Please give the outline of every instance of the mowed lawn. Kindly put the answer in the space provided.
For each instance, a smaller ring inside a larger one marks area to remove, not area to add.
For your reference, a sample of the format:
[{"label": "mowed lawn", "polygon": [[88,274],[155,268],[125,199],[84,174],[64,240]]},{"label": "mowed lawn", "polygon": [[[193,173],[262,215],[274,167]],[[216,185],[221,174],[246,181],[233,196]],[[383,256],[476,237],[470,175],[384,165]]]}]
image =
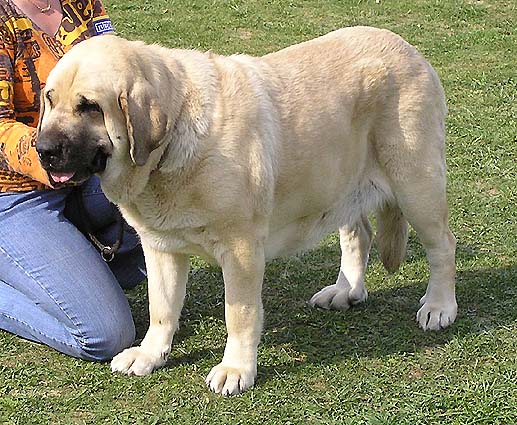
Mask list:
[{"label": "mowed lawn", "polygon": [[[264,286],[265,324],[258,360],[257,386],[239,397],[223,398],[210,393],[203,382],[207,373],[222,357],[225,339],[222,272],[194,258],[180,329],[167,366],[150,376],[141,378],[113,375],[108,364],[95,364],[71,358],[0,331],[0,424],[65,424],[69,423],[150,424],[517,424],[517,15],[516,2],[495,0],[415,1],[383,0],[230,1],[206,0],[106,0],[106,6],[120,35],[173,47],[209,49],[221,54],[242,53],[260,55],[350,25],[371,25],[393,30],[417,47],[438,71],[446,91],[449,109],[447,151],[448,158],[450,222],[457,239],[457,295],[460,313],[455,324],[442,332],[421,332],[414,319],[429,276],[424,253],[415,234],[411,232],[407,259],[399,272],[388,276],[373,249],[367,279],[370,296],[365,305],[341,313],[311,309],[306,302],[316,290],[333,282],[340,266],[338,237],[330,235],[319,247],[298,257],[275,261],[268,266]],[[148,319],[146,289],[144,285],[129,294],[140,339],[146,330]]]}]

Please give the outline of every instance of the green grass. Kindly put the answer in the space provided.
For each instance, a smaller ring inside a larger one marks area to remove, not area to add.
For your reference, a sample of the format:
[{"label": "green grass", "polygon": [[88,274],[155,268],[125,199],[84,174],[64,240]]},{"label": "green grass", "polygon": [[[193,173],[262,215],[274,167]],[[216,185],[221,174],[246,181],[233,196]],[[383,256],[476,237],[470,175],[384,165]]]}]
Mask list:
[{"label": "green grass", "polygon": [[[239,397],[221,398],[207,391],[203,378],[222,355],[225,338],[222,277],[219,270],[195,261],[179,330],[168,366],[145,378],[112,375],[107,364],[95,364],[73,359],[0,331],[0,423],[13,424],[49,423],[290,424],[517,424],[517,138],[517,10],[514,2],[494,0],[475,1],[323,0],[292,1],[218,0],[105,0],[120,35],[176,47],[210,49],[220,53],[263,54],[344,26],[363,24],[392,29],[418,48],[438,70],[445,88],[449,104],[448,133],[449,197],[452,230],[458,238],[457,265],[458,322],[443,332],[423,333],[413,320],[428,277],[423,250],[412,232],[406,262],[397,274],[387,275],[373,251],[367,278],[370,297],[366,304],[344,313],[310,309],[305,303],[317,289],[334,281],[339,267],[339,251],[336,235],[329,237],[313,252],[269,264],[264,287],[265,329],[259,352],[259,372],[257,386]],[[140,338],[147,327],[146,293],[143,285],[129,294]]]}]

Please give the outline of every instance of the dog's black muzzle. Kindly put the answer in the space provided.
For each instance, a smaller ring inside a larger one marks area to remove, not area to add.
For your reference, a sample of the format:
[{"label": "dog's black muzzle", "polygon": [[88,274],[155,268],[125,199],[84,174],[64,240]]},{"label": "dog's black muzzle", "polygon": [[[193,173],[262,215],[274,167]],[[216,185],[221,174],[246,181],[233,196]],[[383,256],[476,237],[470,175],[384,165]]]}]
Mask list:
[{"label": "dog's black muzzle", "polygon": [[105,170],[108,156],[103,147],[91,142],[87,143],[81,143],[71,139],[62,135],[55,135],[49,132],[42,132],[38,137],[36,144],[36,148],[42,166],[49,175],[55,188],[65,183],[72,183],[76,184],[81,183],[86,180],[94,174]]}]

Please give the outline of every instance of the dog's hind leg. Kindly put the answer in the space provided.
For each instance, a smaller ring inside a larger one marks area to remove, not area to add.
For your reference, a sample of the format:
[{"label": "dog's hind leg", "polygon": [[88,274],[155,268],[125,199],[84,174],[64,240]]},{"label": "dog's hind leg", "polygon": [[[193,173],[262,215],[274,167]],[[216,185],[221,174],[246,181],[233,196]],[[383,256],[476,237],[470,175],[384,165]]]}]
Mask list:
[{"label": "dog's hind leg", "polygon": [[[400,99],[399,115],[396,119],[397,126],[392,125],[378,132],[382,135],[378,140],[377,149],[379,162],[384,170],[397,203],[404,216],[417,233],[425,250],[430,270],[430,277],[426,292],[421,301],[421,307],[417,314],[417,321],[424,330],[436,330],[446,327],[455,321],[457,310],[455,294],[455,251],[456,241],[448,226],[448,209],[446,195],[446,166],[444,156],[444,123],[445,110],[441,98],[435,92],[422,99],[413,96],[409,99]],[[397,110],[392,107],[389,111]]]},{"label": "dog's hind leg", "polygon": [[448,214],[445,190],[445,178],[430,175],[425,178],[419,178],[414,174],[411,179],[411,184],[404,184],[394,190],[400,207],[404,215],[417,233],[425,250],[430,270],[430,277],[426,292],[420,301],[421,307],[417,314],[417,321],[424,330],[436,330],[446,327],[455,321],[457,310],[457,305],[455,295],[455,251],[456,241],[448,226]]},{"label": "dog's hind leg", "polygon": [[364,277],[369,255],[370,248],[372,243],[372,232],[370,224],[366,215],[362,215],[354,225],[350,226],[344,226],[339,229],[340,239],[341,255],[341,263],[338,278],[335,284],[325,287],[314,295],[309,302],[310,305],[328,309],[333,309],[346,310],[352,305],[365,301],[367,298],[367,291],[364,282]]}]

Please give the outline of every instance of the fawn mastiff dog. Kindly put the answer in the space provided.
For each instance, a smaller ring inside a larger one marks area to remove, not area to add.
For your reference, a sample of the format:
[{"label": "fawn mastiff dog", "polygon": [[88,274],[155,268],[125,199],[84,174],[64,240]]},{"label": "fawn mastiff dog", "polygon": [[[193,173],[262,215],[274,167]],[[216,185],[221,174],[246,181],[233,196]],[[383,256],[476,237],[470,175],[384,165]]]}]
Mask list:
[{"label": "fawn mastiff dog", "polygon": [[59,61],[42,90],[42,107],[37,144],[40,160],[55,184],[78,183],[97,173],[108,198],[117,204],[126,220],[139,233],[147,264],[151,324],[141,344],[119,353],[111,363],[112,370],[130,375],[146,375],[165,364],[178,323],[186,290],[190,254],[198,255],[221,266],[224,279],[227,340],[222,361],[212,369],[205,381],[214,392],[229,395],[240,393],[255,384],[257,354],[263,319],[261,290],[266,260],[310,248],[329,232],[339,230],[342,255],[337,282],[315,293],[309,304],[327,309],[343,309],[367,299],[364,277],[373,234],[366,214],[377,213],[377,245],[386,270],[395,271],[405,256],[408,222],[416,231],[426,251],[431,276],[416,317],[423,330],[437,330],[452,324],[458,311],[455,296],[455,239],[448,227],[444,149],[445,102],[442,87],[432,67],[411,45],[389,31],[365,27],[345,28],[258,58],[245,55],[226,56],[189,50],[171,49],[108,35],[87,40],[77,45]]}]

